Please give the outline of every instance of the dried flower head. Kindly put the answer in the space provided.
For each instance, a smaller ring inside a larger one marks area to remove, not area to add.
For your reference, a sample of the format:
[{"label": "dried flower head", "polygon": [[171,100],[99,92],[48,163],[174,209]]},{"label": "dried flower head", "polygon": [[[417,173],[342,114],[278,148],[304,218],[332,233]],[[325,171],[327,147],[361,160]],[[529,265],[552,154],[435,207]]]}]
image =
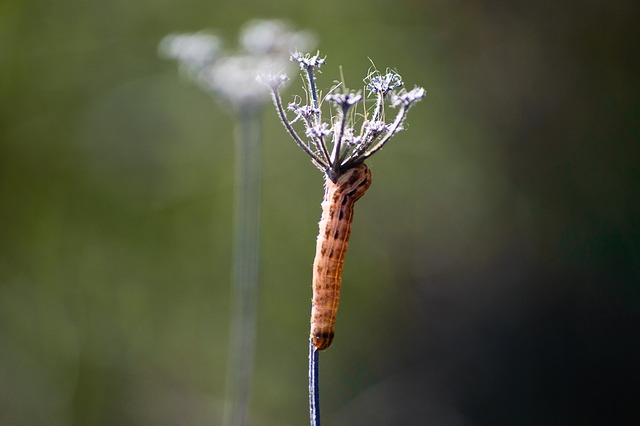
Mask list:
[{"label": "dried flower head", "polygon": [[324,63],[325,63],[326,57],[320,57],[319,50],[315,55],[311,56],[309,53],[303,54],[299,51],[295,51],[290,57],[291,62],[298,62],[302,70],[314,69],[319,70]]},{"label": "dried flower head", "polygon": [[380,73],[376,68],[364,79],[367,89],[372,93],[380,93],[385,95],[395,89],[402,86],[403,82],[401,77],[397,72],[388,69],[384,75]]},{"label": "dried flower head", "polygon": [[[380,149],[397,133],[403,129],[402,125],[411,106],[425,96],[424,88],[416,87],[409,92],[402,88],[403,84],[402,78],[396,71],[388,69],[384,74],[374,68],[363,80],[368,98],[373,98],[372,106],[356,113],[357,106],[363,99],[361,92],[351,91],[343,87],[341,92],[335,92],[341,85],[336,86],[320,101],[315,83],[315,73],[324,65],[326,57],[321,57],[318,51],[314,56],[297,52],[291,55],[291,61],[299,64],[306,81],[307,103],[302,105],[299,96],[284,109],[278,85],[269,84],[276,109],[283,124],[296,143],[310,156],[314,164],[335,182],[338,177],[347,170],[364,161]],[[327,121],[322,121],[322,108],[323,100],[333,105],[331,118]],[[399,108],[394,118],[387,122],[385,112],[385,104]],[[304,140],[293,125],[300,121],[304,127]],[[288,118],[286,109],[294,114],[293,120]]]},{"label": "dried flower head", "polygon": [[358,93],[337,93],[333,94],[329,94],[324,99],[332,102],[344,110],[347,110],[353,106],[357,103],[362,100],[362,96]]}]

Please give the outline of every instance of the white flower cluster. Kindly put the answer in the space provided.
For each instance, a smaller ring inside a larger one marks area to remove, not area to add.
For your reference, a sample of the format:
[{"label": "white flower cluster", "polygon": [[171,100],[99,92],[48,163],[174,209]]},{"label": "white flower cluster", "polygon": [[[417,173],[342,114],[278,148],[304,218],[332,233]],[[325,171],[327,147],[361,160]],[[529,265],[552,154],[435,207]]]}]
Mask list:
[{"label": "white flower cluster", "polygon": [[[271,89],[276,109],[285,127],[296,143],[311,157],[314,164],[334,180],[348,169],[364,161],[380,149],[397,133],[403,129],[402,125],[411,106],[425,96],[425,90],[420,86],[408,91],[402,88],[403,84],[402,77],[396,72],[389,69],[383,74],[374,68],[364,80],[365,88],[368,96],[374,98],[373,106],[356,113],[356,107],[363,99],[361,92],[354,92],[344,88],[342,92],[337,92],[341,85],[334,86],[322,100],[318,99],[314,73],[318,71],[325,62],[326,57],[321,57],[319,51],[314,55],[297,52],[291,55],[291,61],[298,63],[306,79],[307,103],[303,104],[298,96],[287,106],[287,110],[293,112],[294,118],[290,120],[283,106],[279,91],[282,84],[287,78],[284,74],[273,75],[263,80]],[[333,105],[331,119],[327,122],[322,120],[322,104],[324,100]],[[392,107],[397,107],[398,111],[393,120],[385,122],[385,103]],[[304,135],[307,139],[302,139],[293,124],[300,121],[304,126]],[[358,118],[362,118],[361,124],[357,124]]]},{"label": "white flower cluster", "polygon": [[165,37],[160,44],[159,49],[161,56],[179,61],[183,71],[203,88],[238,109],[254,108],[263,104],[268,98],[268,92],[263,84],[255,80],[257,76],[271,74],[277,77],[279,86],[284,85],[287,79],[276,73],[291,67],[288,59],[292,50],[305,49],[314,44],[313,38],[308,32],[294,31],[284,22],[277,20],[256,20],[248,23],[239,35],[240,47],[234,52],[230,52],[223,47],[222,41],[218,36],[206,33],[172,34]]}]

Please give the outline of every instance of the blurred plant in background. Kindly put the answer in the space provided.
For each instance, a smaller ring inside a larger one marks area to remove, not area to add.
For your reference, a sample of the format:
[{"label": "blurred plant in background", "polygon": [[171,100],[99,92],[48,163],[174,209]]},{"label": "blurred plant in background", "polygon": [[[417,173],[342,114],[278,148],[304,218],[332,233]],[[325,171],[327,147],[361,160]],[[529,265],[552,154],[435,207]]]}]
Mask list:
[{"label": "blurred plant in background", "polygon": [[247,113],[251,110],[262,106],[269,96],[268,90],[255,79],[257,75],[273,70],[280,71],[291,67],[288,60],[291,51],[298,49],[305,49],[314,44],[311,32],[291,30],[289,25],[280,20],[253,20],[246,24],[239,37],[240,46],[237,51],[226,50],[220,37],[206,32],[169,35],[162,40],[159,47],[160,54],[164,57],[177,60],[183,72],[203,89],[242,113]]},{"label": "blurred plant in background", "polygon": [[281,71],[290,67],[288,59],[291,51],[309,48],[314,39],[309,32],[293,32],[285,22],[274,20],[255,20],[248,23],[240,33],[240,47],[238,52],[226,52],[220,38],[212,34],[202,33],[169,35],[160,42],[160,54],[178,61],[184,73],[206,91],[229,106],[238,123],[235,134],[236,156],[235,160],[233,261],[232,284],[233,289],[226,404],[223,424],[229,426],[242,426],[248,423],[248,406],[255,351],[259,265],[261,149],[260,109],[269,98],[267,88],[257,80],[258,75],[270,72]]}]

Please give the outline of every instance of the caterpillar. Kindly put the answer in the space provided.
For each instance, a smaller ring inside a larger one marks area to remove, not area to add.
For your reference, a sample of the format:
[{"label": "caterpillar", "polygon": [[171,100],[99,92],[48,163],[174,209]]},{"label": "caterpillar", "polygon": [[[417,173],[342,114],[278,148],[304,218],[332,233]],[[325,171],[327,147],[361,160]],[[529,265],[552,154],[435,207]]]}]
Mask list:
[{"label": "caterpillar", "polygon": [[322,215],[319,224],[319,230],[313,267],[313,292],[310,339],[317,350],[327,349],[331,345],[334,335],[334,329],[340,296],[343,266],[351,230],[355,202],[362,197],[371,184],[371,173],[368,167],[362,162],[341,173],[334,183],[329,177],[325,177],[325,193],[322,205]]},{"label": "caterpillar", "polygon": [[[280,90],[289,78],[283,73],[260,77],[270,88],[273,101],[278,115],[286,130],[296,143],[311,159],[313,164],[325,174],[325,189],[313,268],[313,290],[310,337],[310,348],[321,350],[328,348],[332,343],[339,301],[343,266],[351,230],[354,204],[364,194],[371,184],[371,174],[364,162],[383,147],[396,134],[402,130],[408,110],[425,96],[425,89],[417,86],[410,91],[400,88],[403,84],[401,76],[389,68],[384,75],[374,67],[364,80],[366,93],[352,91],[344,86],[344,82],[336,84],[324,97],[317,91],[314,72],[318,71],[325,61],[318,51],[314,56],[296,52],[289,57],[293,62],[297,62],[306,77],[305,91],[307,102],[303,103],[302,98],[297,97],[285,107],[280,96]],[[375,98],[374,106],[368,108],[363,101],[363,113],[356,112],[355,105],[367,97]],[[322,105],[324,101],[331,103],[332,118],[327,121],[322,120]],[[385,121],[385,105],[387,101],[392,107],[397,108],[397,113],[391,121]],[[293,126],[296,122],[304,124],[304,139]],[[296,116],[290,120],[287,111],[291,111]],[[310,368],[315,364],[310,356]]]}]

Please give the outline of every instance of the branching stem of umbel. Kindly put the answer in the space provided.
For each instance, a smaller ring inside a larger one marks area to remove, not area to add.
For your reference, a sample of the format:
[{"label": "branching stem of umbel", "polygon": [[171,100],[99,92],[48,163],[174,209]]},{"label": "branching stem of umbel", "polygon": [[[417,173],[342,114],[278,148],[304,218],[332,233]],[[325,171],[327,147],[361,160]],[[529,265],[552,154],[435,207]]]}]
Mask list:
[{"label": "branching stem of umbel", "polygon": [[[307,103],[303,104],[298,96],[284,108],[279,90],[289,78],[284,74],[263,76],[262,80],[269,85],[276,110],[286,130],[294,140],[311,159],[313,163],[325,175],[325,190],[313,269],[313,295],[309,355],[309,394],[311,426],[320,426],[318,371],[318,356],[320,351],[328,348],[332,344],[340,294],[342,270],[349,240],[355,202],[364,194],[371,184],[371,172],[363,162],[378,151],[396,134],[401,131],[409,109],[425,96],[425,89],[417,86],[408,91],[404,89],[401,75],[388,68],[384,74],[373,67],[364,80],[366,96],[375,98],[370,111],[364,106],[360,112],[355,111],[363,96],[362,91],[353,92],[340,84],[329,90],[323,99],[319,99],[314,73],[325,63],[325,57],[297,52],[291,55],[291,61],[298,63],[306,82]],[[331,118],[327,121],[322,121],[322,108],[325,102],[331,105]],[[386,123],[385,103],[398,110],[390,122]],[[287,111],[294,115],[290,120]],[[357,118],[362,118],[362,122],[356,123]]]}]

